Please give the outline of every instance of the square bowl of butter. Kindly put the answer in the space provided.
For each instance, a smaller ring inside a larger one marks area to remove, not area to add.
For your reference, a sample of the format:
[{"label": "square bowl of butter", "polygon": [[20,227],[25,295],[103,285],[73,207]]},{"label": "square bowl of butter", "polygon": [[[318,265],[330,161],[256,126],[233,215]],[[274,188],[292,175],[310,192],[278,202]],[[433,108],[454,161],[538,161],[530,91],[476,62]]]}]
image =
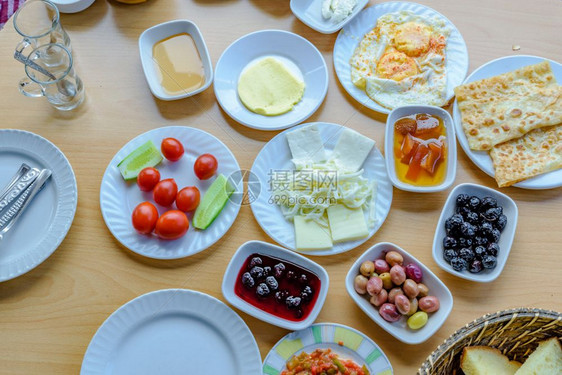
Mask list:
[{"label": "square bowl of butter", "polygon": [[321,33],[328,34],[334,33],[341,29],[352,19],[368,4],[368,0],[310,0],[306,1],[302,0],[291,0],[290,6],[293,13],[298,19],[311,28]]},{"label": "square bowl of butter", "polygon": [[142,33],[139,38],[139,48],[142,66],[149,87],[153,95],[159,99],[167,101],[180,99],[196,95],[209,87],[213,80],[213,68],[207,47],[199,28],[192,22],[188,20],[174,20],[153,26]]}]

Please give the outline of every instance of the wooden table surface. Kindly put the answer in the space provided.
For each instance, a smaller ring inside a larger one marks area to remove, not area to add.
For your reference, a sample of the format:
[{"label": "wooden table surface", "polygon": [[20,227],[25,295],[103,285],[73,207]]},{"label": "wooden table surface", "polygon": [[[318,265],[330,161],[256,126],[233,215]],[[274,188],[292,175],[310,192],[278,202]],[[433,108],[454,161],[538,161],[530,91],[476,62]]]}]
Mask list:
[{"label": "wooden table surface", "polygon": [[[200,128],[218,137],[232,150],[242,168],[249,169],[259,151],[277,132],[256,131],[234,122],[219,107],[212,88],[192,98],[169,102],[159,101],[151,95],[143,74],[138,53],[138,36],[146,28],[168,20],[186,18],[197,23],[205,38],[214,65],[227,45],[249,32],[270,28],[288,30],[303,36],[320,48],[328,66],[330,83],[326,100],[308,121],[329,121],[345,125],[375,139],[380,150],[383,144],[385,117],[364,108],[347,95],[334,74],[332,52],[337,34],[323,35],[307,27],[292,15],[288,0],[151,0],[143,4],[130,6],[104,0],[97,0],[89,9],[77,14],[62,15],[62,22],[71,37],[78,73],[84,81],[87,99],[79,109],[71,113],[61,113],[51,108],[44,99],[28,99],[18,93],[17,84],[24,74],[22,66],[10,57],[19,39],[10,21],[0,33],[0,127],[32,131],[52,141],[65,153],[73,167],[78,181],[78,205],[74,222],[65,240],[53,255],[30,273],[0,284],[0,374],[73,374],[79,372],[84,353],[95,331],[113,311],[128,301],[147,292],[167,288],[187,288],[205,292],[224,301],[220,289],[223,273],[231,256],[240,245],[251,239],[273,242],[259,227],[248,206],[243,206],[237,219],[227,234],[208,250],[188,258],[174,261],[151,260],[135,254],[120,245],[105,226],[99,207],[100,180],[108,163],[116,152],[133,137],[161,126],[178,125]],[[389,358],[396,374],[413,374],[428,355],[455,330],[483,314],[513,307],[530,306],[562,310],[562,252],[560,247],[562,243],[562,189],[536,191],[509,188],[501,189],[515,200],[519,208],[519,222],[512,250],[502,275],[490,284],[473,283],[453,276],[438,268],[431,255],[434,230],[443,204],[450,190],[426,195],[395,190],[390,214],[380,230],[362,246],[341,255],[313,258],[328,270],[331,280],[328,298],[316,322],[336,322],[351,326],[365,333],[381,347]],[[400,343],[369,319],[352,301],[345,291],[344,278],[350,266],[363,251],[381,241],[394,242],[409,251],[438,275],[454,294],[454,308],[440,330],[423,345],[411,346]],[[487,61],[500,57],[521,54],[538,55],[562,62],[560,30],[562,3],[558,0],[525,1],[517,0],[419,1],[447,16],[464,36],[470,56],[470,72]],[[270,325],[237,311],[252,330],[263,357],[287,331]],[[458,156],[459,166],[455,183],[472,182],[496,188],[495,181],[478,169],[459,148]],[[516,53],[512,49],[513,44],[522,47]]]}]

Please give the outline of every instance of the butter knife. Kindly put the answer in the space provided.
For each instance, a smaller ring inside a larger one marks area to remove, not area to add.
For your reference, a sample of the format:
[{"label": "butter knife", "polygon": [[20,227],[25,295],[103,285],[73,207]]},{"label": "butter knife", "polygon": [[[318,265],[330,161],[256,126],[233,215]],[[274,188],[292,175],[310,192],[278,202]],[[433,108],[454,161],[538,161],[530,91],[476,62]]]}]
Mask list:
[{"label": "butter knife", "polygon": [[9,230],[10,230],[34,197],[44,186],[46,182],[51,175],[51,171],[47,169],[43,169],[29,187],[22,193],[19,196],[15,202],[11,206],[0,218],[0,242]]}]

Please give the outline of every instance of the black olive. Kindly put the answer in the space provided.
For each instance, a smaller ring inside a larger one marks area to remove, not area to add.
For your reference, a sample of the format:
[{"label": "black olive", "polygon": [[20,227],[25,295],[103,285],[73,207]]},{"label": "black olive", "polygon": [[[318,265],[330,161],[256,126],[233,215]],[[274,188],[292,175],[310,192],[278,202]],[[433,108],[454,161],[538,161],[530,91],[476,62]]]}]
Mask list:
[{"label": "black olive", "polygon": [[489,243],[488,239],[477,234],[473,239],[473,242],[474,246],[485,246]]},{"label": "black olive", "polygon": [[461,215],[464,218],[462,219],[466,219],[467,215],[472,212],[470,208],[465,206],[463,207],[457,207],[456,212],[456,213]]},{"label": "black olive", "polygon": [[490,208],[494,208],[497,207],[497,201],[495,198],[487,196],[488,197],[484,197],[481,201],[481,208],[480,206],[481,211],[484,211]]},{"label": "black olive", "polygon": [[454,270],[459,272],[464,270],[467,269],[468,265],[466,261],[463,259],[459,257],[456,257],[451,260],[451,265]]},{"label": "black olive", "polygon": [[256,291],[256,295],[257,293],[258,297],[263,298],[267,297],[270,293],[270,291],[268,287],[265,283],[261,283],[257,286]]},{"label": "black olive", "polygon": [[444,249],[449,249],[456,248],[457,246],[457,240],[454,238],[449,236],[445,236],[443,240],[443,245]]},{"label": "black olive", "polygon": [[476,213],[471,211],[467,213],[465,217],[465,221],[469,222],[470,224],[475,225],[479,224],[479,215]]},{"label": "black olive", "polygon": [[482,259],[487,253],[487,249],[483,246],[478,246],[474,248],[475,257],[478,258]]},{"label": "black olive", "polygon": [[499,218],[503,213],[503,209],[500,207],[493,207],[495,208],[490,208],[481,213],[481,215],[484,219],[488,221],[493,222],[497,221]]},{"label": "black olive", "polygon": [[452,259],[458,256],[458,252],[452,249],[446,249],[445,251],[444,249],[443,255],[444,259],[449,263],[450,263]]},{"label": "black olive", "polygon": [[459,257],[463,259],[468,263],[470,264],[475,257],[475,254],[473,250],[468,248],[464,248],[459,251]]},{"label": "black olive", "polygon": [[259,279],[263,277],[264,273],[263,267],[255,266],[250,271],[251,276],[255,279]]},{"label": "black olive", "polygon": [[496,221],[494,224],[495,228],[497,228],[500,232],[503,231],[507,223],[507,219],[506,215],[502,214]]},{"label": "black olive", "polygon": [[461,226],[464,220],[463,219],[461,215],[457,214],[456,214],[447,219],[445,223],[445,228],[448,234],[454,236],[458,234]]},{"label": "black olive", "polygon": [[473,242],[471,238],[467,238],[461,237],[457,239],[458,246],[456,247],[461,248],[471,248],[473,244]]},{"label": "black olive", "polygon": [[476,228],[471,224],[467,222],[464,222],[461,226],[460,231],[462,236],[466,238],[471,238],[475,236],[475,230]]},{"label": "black olive", "polygon": [[248,288],[253,288],[255,284],[255,281],[249,272],[245,272],[242,276],[241,280],[243,285]]},{"label": "black olive", "polygon": [[493,227],[491,223],[487,222],[483,222],[480,226],[478,231],[481,236],[486,238],[490,238],[492,235]]},{"label": "black olive", "polygon": [[486,255],[482,260],[482,263],[485,269],[491,269],[495,267],[497,263],[497,258],[494,256],[490,255]]},{"label": "black olive", "polygon": [[478,273],[482,271],[483,267],[483,265],[481,261],[476,259],[470,263],[469,272],[474,273]]},{"label": "black olive", "polygon": [[473,211],[477,211],[479,209],[481,202],[481,201],[478,197],[474,196],[471,196],[467,206],[468,207]]},{"label": "black olive", "polygon": [[497,253],[498,255],[500,249],[498,244],[494,242],[493,242],[488,245],[486,252],[489,255],[496,256],[497,258]]},{"label": "black olive", "polygon": [[494,228],[490,237],[491,242],[499,242],[501,236],[501,232],[499,230]]},{"label": "black olive", "polygon": [[467,205],[470,199],[470,197],[466,194],[459,194],[456,198],[456,203],[457,207],[463,207]]}]

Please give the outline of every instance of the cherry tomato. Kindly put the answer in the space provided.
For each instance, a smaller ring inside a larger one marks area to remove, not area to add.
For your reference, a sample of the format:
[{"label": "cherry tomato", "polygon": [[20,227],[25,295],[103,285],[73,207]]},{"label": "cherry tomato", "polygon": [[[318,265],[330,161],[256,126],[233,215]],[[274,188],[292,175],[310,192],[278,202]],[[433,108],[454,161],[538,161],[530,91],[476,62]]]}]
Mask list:
[{"label": "cherry tomato", "polygon": [[198,206],[200,201],[200,192],[198,188],[194,186],[186,187],[180,190],[177,195],[176,200],[176,205],[179,210],[186,212],[195,210]]},{"label": "cherry tomato", "polygon": [[150,234],[154,229],[156,225],[158,218],[158,212],[156,208],[152,203],[148,202],[143,202],[136,206],[132,214],[132,222],[133,226],[139,233],[144,234]]},{"label": "cherry tomato", "polygon": [[196,161],[194,165],[194,171],[198,178],[202,180],[206,180],[212,177],[215,173],[218,167],[218,163],[216,159],[213,155],[209,154],[204,154],[199,156]]},{"label": "cherry tomato", "polygon": [[185,214],[178,210],[170,210],[161,215],[158,219],[156,223],[155,233],[162,239],[173,240],[179,238],[184,235],[187,231],[189,227],[189,223],[187,218]]},{"label": "cherry tomato", "polygon": [[173,179],[165,179],[159,182],[158,182],[154,189],[153,194],[154,201],[159,204],[163,206],[170,206],[174,201],[176,197],[178,189],[177,185]]},{"label": "cherry tomato", "polygon": [[164,138],[161,144],[161,151],[165,158],[171,161],[177,161],[183,156],[184,152],[184,148],[180,141],[174,138]]},{"label": "cherry tomato", "polygon": [[141,191],[151,191],[156,185],[160,180],[160,173],[156,168],[148,167],[141,170],[137,177],[137,183]]}]

